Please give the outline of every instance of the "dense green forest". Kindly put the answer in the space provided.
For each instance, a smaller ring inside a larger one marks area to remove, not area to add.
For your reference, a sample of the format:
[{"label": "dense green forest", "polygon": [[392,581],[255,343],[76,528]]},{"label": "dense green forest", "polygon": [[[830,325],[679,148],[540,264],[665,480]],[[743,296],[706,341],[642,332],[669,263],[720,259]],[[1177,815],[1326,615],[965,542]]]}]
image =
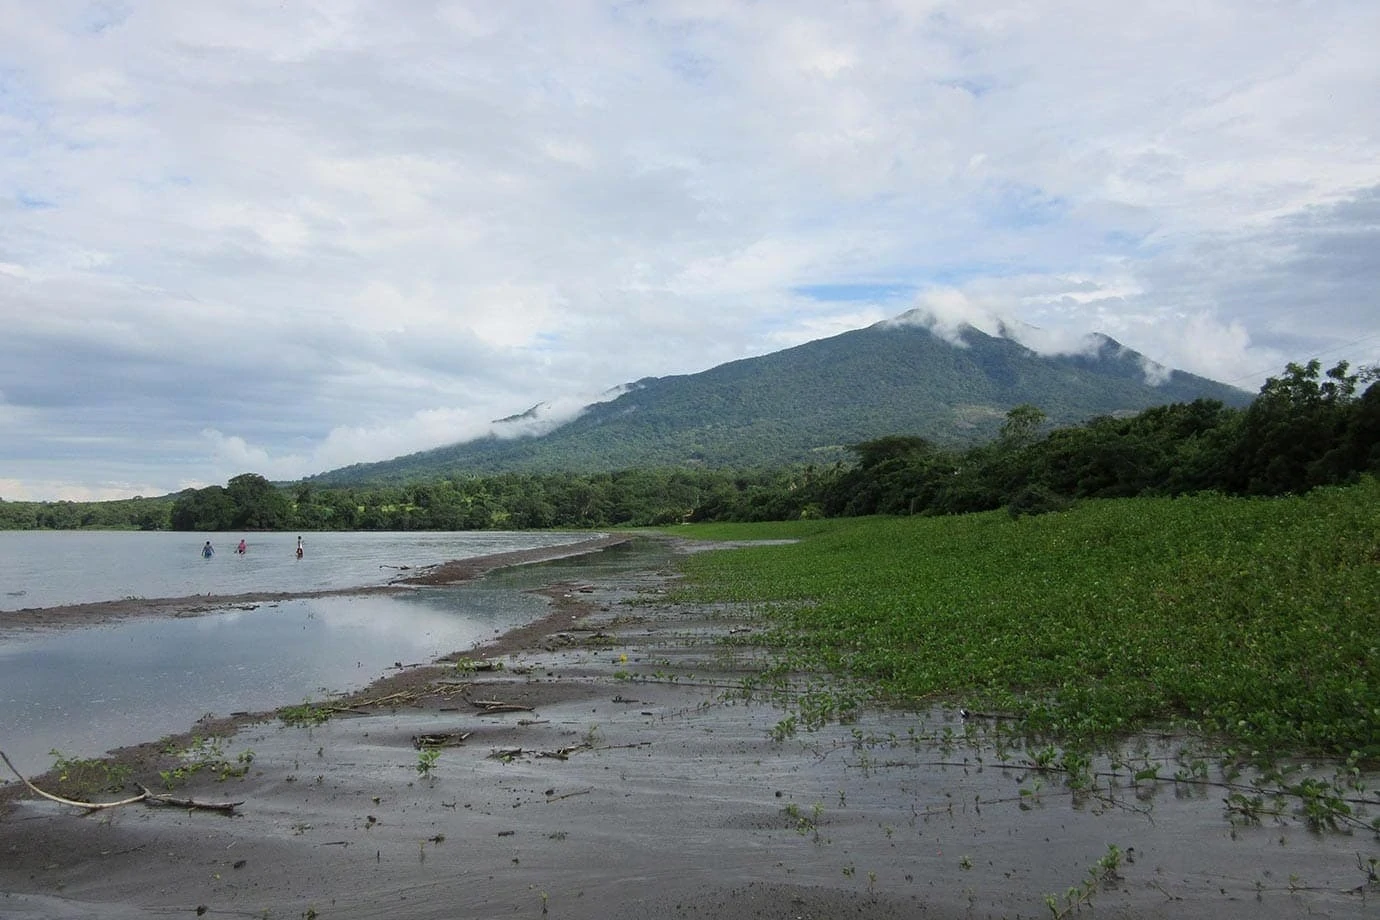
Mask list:
[{"label": "dense green forest", "polygon": [[1380,388],[1375,367],[1353,374],[1345,361],[1325,372],[1315,359],[1268,380],[1248,407],[1239,410],[1210,399],[1155,407],[1128,417],[1102,417],[1080,426],[1049,429],[1044,410],[1029,404],[1010,409],[995,441],[967,449],[941,448],[918,436],[899,434],[852,445],[853,462],[745,470],[698,467],[632,469],[619,472],[458,475],[423,483],[377,487],[324,487],[309,481],[278,487],[254,472],[235,476],[228,483],[162,497],[98,503],[0,502],[0,529],[138,528],[213,531],[242,530],[471,530],[642,526],[689,522],[783,520],[880,514],[949,514],[1007,508],[1015,515],[1057,510],[1078,499],[1177,495],[1208,491],[1240,495],[1298,494],[1319,485],[1343,483],[1380,470]]}]

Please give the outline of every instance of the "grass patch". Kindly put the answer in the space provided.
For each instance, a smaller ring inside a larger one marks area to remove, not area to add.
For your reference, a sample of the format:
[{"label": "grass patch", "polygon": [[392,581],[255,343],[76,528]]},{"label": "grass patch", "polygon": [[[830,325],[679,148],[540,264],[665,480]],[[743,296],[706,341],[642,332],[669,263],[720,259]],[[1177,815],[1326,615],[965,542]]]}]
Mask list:
[{"label": "grass patch", "polygon": [[82,800],[89,800],[94,796],[101,793],[121,791],[133,772],[130,766],[112,761],[94,758],[89,759],[68,757],[55,749],[49,752],[54,758],[53,770],[57,772],[57,792],[67,797]]},{"label": "grass patch", "polygon": [[1030,729],[1076,745],[1168,722],[1228,737],[1262,751],[1305,750],[1374,761],[1380,757],[1380,492],[1380,483],[1369,477],[1355,486],[1319,489],[1301,497],[1234,498],[1217,495],[1087,501],[1063,513],[1014,518],[1003,511],[953,517],[859,518],[767,524],[678,527],[675,535],[703,539],[797,539],[796,543],[696,554],[683,561],[689,579],[678,600],[754,603],[770,614],[775,626],[760,638],[799,663],[867,679],[883,693],[913,699],[944,697],[1019,714]]}]

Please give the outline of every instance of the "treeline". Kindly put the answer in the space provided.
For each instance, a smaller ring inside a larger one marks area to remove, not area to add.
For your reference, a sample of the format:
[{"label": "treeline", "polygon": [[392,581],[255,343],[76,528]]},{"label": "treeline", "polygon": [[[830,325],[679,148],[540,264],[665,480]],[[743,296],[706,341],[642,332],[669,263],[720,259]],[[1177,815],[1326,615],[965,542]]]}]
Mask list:
[{"label": "treeline", "polygon": [[1321,375],[1318,360],[1305,365],[1289,364],[1283,376],[1269,379],[1248,408],[1238,411],[1210,399],[1156,407],[1127,418],[1101,417],[1081,426],[1042,433],[1043,414],[1028,405],[1012,409],[997,441],[960,453],[937,450],[919,438],[889,437],[858,446],[859,465],[841,473],[818,497],[820,513],[830,517],[882,514],[953,514],[1007,507],[1017,514],[1060,509],[1075,499],[1178,495],[1208,491],[1237,495],[1276,495],[1305,492],[1315,486],[1348,482],[1367,472],[1380,473],[1380,384],[1374,383],[1359,397],[1357,384],[1380,377],[1375,367],[1353,375],[1345,361]]},{"label": "treeline", "polygon": [[682,522],[756,521],[883,514],[953,514],[1007,507],[1015,514],[1054,511],[1077,499],[1216,492],[1245,495],[1298,493],[1380,471],[1380,387],[1374,367],[1354,374],[1344,362],[1323,373],[1316,359],[1268,380],[1249,408],[1235,409],[1209,399],[1158,407],[1127,417],[1101,417],[1081,426],[1048,431],[1043,411],[1031,404],[1011,409],[996,441],[966,450],[941,449],[920,438],[898,435],[852,446],[856,461],[829,466],[755,470],[688,468],[637,469],[611,473],[522,473],[457,477],[404,485],[326,488],[307,481],[280,489],[253,472],[234,477],[226,485],[186,491],[171,497],[99,503],[0,503],[0,529],[104,527],[213,531],[296,530],[473,530],[655,526]]},{"label": "treeline", "polygon": [[170,514],[174,499],[170,497],[152,498],[139,498],[100,502],[7,502],[0,498],[0,530],[33,530],[117,529],[164,530],[170,527]]}]

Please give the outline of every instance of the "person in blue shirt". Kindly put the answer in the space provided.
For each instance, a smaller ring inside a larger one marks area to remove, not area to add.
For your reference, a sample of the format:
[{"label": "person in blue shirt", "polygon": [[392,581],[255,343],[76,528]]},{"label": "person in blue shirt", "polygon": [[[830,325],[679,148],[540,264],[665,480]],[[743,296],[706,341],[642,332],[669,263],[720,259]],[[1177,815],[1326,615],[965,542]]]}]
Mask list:
[{"label": "person in blue shirt", "polygon": [[202,557],[209,559],[214,555],[214,549],[209,539],[205,544],[202,550]]}]

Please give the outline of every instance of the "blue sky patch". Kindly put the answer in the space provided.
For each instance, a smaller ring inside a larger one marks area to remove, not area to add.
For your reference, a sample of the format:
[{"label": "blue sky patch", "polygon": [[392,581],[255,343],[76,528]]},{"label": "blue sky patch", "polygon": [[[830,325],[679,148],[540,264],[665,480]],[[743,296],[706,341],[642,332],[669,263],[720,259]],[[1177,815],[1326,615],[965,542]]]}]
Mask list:
[{"label": "blue sky patch", "polygon": [[1066,216],[1069,208],[1067,200],[1061,197],[1048,194],[1038,187],[1019,185],[1007,185],[995,190],[989,214],[990,223],[1000,226],[1024,229],[1051,224]]},{"label": "blue sky patch", "polygon": [[824,302],[842,302],[892,300],[913,294],[916,289],[915,285],[908,283],[842,283],[795,286],[791,289],[793,293]]},{"label": "blue sky patch", "polygon": [[56,203],[50,200],[25,192],[21,191],[16,193],[15,198],[20,207],[26,210],[43,210],[52,209],[57,207]]}]

